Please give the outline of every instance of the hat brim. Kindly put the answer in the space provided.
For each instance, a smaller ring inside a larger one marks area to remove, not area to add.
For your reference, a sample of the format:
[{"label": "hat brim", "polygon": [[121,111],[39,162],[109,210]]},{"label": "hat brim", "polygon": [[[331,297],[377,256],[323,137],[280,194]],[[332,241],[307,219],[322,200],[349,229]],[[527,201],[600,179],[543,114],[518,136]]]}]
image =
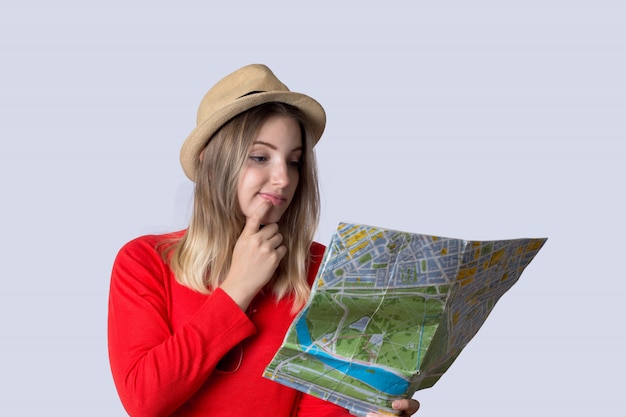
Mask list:
[{"label": "hat brim", "polygon": [[242,97],[228,105],[221,108],[196,126],[182,145],[180,155],[180,162],[186,176],[195,183],[195,175],[196,161],[201,151],[215,133],[222,126],[234,117],[243,112],[261,104],[273,102],[278,102],[291,105],[301,110],[308,122],[313,134],[313,146],[318,142],[325,128],[326,116],[323,107],[315,100],[307,95],[290,91],[274,91],[270,92],[261,92]]}]

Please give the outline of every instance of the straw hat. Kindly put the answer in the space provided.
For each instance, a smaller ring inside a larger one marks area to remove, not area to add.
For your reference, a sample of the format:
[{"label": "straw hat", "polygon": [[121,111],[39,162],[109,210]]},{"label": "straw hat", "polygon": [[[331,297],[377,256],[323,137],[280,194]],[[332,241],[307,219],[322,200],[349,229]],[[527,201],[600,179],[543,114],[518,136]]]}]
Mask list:
[{"label": "straw hat", "polygon": [[306,95],[290,91],[273,73],[267,66],[259,64],[252,64],[239,69],[223,78],[212,87],[205,95],[200,104],[197,115],[197,125],[182,145],[180,156],[180,162],[185,173],[188,178],[195,182],[195,173],[196,161],[200,152],[216,131],[224,124],[237,115],[255,106],[270,102],[280,102],[292,105],[300,109],[304,114],[312,130],[314,144],[318,142],[324,130],[326,120],[325,111],[317,101]]}]

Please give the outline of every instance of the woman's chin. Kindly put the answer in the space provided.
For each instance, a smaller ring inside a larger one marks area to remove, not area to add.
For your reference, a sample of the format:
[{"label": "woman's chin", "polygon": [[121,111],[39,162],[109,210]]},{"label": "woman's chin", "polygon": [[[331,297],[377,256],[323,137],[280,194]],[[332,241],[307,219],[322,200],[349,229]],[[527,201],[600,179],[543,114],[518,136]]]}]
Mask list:
[{"label": "woman's chin", "polygon": [[280,219],[280,217],[274,216],[270,216],[272,217],[268,217],[261,220],[261,224],[264,225],[275,223],[277,223]]},{"label": "woman's chin", "polygon": [[262,224],[266,224],[277,223],[280,219],[282,216],[282,211],[278,212],[280,213],[275,212],[271,212],[266,215],[262,220]]}]

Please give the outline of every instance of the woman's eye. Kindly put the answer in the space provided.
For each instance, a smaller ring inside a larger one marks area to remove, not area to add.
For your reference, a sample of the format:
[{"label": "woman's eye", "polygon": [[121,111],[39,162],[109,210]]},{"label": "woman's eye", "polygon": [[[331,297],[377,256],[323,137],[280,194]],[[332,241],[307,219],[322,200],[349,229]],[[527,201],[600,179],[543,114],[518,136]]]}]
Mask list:
[{"label": "woman's eye", "polygon": [[259,163],[267,161],[267,158],[263,156],[258,156],[252,155],[248,158],[255,162]]},{"label": "woman's eye", "polygon": [[289,163],[290,165],[291,166],[299,169],[302,165],[302,161],[300,160],[294,160]]}]

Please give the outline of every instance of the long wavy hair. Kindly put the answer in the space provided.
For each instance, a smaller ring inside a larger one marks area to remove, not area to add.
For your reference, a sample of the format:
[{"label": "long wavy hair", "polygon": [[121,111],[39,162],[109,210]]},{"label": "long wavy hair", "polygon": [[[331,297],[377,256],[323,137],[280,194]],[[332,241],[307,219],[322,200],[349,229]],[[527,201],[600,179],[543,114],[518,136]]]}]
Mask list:
[{"label": "long wavy hair", "polygon": [[256,135],[262,124],[269,118],[276,115],[294,118],[300,126],[303,150],[297,189],[290,204],[278,222],[280,232],[283,236],[283,243],[288,249],[286,256],[282,259],[270,282],[273,292],[278,300],[293,293],[293,312],[302,307],[310,295],[310,289],[307,280],[307,269],[310,262],[310,248],[319,220],[320,203],[318,178],[311,131],[305,117],[296,107],[281,103],[266,103],[246,111],[232,119],[220,128],[206,144],[196,162],[196,181],[192,214],[188,228],[182,237],[167,249],[164,255],[179,283],[201,293],[210,293],[221,284],[229,272],[234,246],[244,227],[245,217],[241,211],[237,196],[237,184]]}]

